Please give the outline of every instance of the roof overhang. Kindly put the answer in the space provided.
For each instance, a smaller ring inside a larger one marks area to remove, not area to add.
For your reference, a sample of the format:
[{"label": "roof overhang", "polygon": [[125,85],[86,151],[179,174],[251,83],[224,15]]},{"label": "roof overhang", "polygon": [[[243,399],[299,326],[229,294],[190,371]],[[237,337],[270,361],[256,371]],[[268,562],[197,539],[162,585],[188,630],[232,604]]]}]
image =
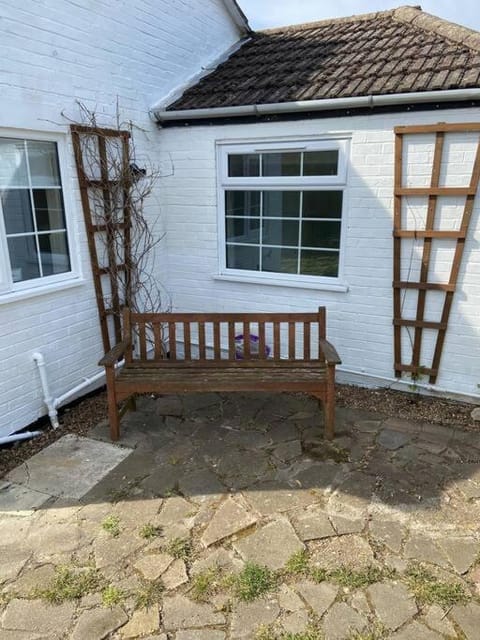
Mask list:
[{"label": "roof overhang", "polygon": [[242,33],[246,34],[253,32],[249,25],[248,20],[246,16],[241,9],[236,0],[222,0],[228,12],[235,23]]},{"label": "roof overhang", "polygon": [[295,114],[319,111],[334,111],[340,109],[347,109],[370,108],[421,103],[431,103],[469,101],[480,101],[480,87],[470,89],[464,89],[377,95],[330,99],[246,105],[182,110],[152,110],[155,118],[159,124],[178,122],[210,120],[250,116],[260,116],[279,114]]}]

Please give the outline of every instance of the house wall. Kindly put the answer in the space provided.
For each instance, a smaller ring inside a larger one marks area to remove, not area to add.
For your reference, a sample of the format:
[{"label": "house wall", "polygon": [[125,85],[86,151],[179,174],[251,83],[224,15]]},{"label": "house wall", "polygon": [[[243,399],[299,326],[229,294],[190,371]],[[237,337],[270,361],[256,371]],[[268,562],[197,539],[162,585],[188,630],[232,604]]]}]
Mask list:
[{"label": "house wall", "polygon": [[[45,413],[38,373],[32,359],[32,352],[41,351],[45,357],[52,394],[57,397],[98,371],[97,362],[103,352],[73,155],[68,134],[69,118],[77,122],[80,116],[77,100],[96,113],[100,124],[111,126],[119,115],[120,122],[131,121],[136,125],[135,136],[139,166],[148,156],[155,165],[158,146],[158,131],[148,115],[149,108],[223,53],[239,39],[239,33],[221,0],[93,0],[69,1],[3,0],[0,7],[0,90],[1,94],[0,133],[28,137],[30,132],[59,132],[65,136],[67,156],[63,171],[63,185],[68,207],[67,212],[71,225],[74,257],[78,260],[80,279],[75,286],[14,301],[0,294],[0,437],[24,427]],[[157,233],[161,234],[163,210],[157,192],[151,200],[150,215],[156,226]],[[158,279],[166,283],[166,266],[164,246],[160,245],[156,265]]]},{"label": "house wall", "polygon": [[[175,174],[162,180],[162,205],[168,211],[166,239],[169,259],[169,286],[173,294],[174,308],[180,311],[309,311],[323,305],[327,306],[328,335],[339,351],[344,369],[385,379],[393,378],[392,275],[393,180],[394,172],[394,125],[479,121],[479,109],[463,109],[437,112],[405,113],[283,122],[162,129],[160,141],[162,159],[173,163]],[[347,202],[344,219],[344,280],[349,290],[341,291],[218,280],[216,141],[323,135],[332,133],[351,134],[351,152],[349,165]],[[437,386],[451,392],[472,395],[479,394],[480,372],[480,251],[480,197],[477,197],[447,334]],[[468,185],[478,135],[469,140],[449,138],[445,151],[449,169],[445,185]],[[429,185],[433,153],[433,135],[406,143],[409,186]],[[421,258],[421,241],[404,242],[403,279],[416,279]],[[446,281],[453,250],[446,240],[435,252],[431,279]],[[442,229],[456,229],[462,208],[460,198],[442,202]],[[403,216],[420,229],[425,210],[416,199],[409,198]],[[426,319],[437,320],[441,309],[439,293],[428,293]],[[420,364],[427,365],[432,354],[434,332],[426,332]],[[416,303],[410,295],[403,301],[404,313],[415,311]],[[404,363],[411,347],[408,334],[403,332]]]}]

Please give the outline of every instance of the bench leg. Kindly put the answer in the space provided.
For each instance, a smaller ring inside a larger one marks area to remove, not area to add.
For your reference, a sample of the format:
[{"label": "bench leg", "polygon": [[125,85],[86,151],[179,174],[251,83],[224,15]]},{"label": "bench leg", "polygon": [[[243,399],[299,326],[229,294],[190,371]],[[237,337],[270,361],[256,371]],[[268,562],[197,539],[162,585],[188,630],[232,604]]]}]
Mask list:
[{"label": "bench leg", "polygon": [[324,406],[325,422],[325,436],[327,440],[333,440],[335,435],[335,365],[328,365],[327,370],[327,382]]},{"label": "bench leg", "polygon": [[108,414],[110,429],[110,436],[112,441],[117,441],[120,436],[120,424],[115,387],[115,371],[114,367],[106,367],[106,374],[107,389],[108,401]]}]

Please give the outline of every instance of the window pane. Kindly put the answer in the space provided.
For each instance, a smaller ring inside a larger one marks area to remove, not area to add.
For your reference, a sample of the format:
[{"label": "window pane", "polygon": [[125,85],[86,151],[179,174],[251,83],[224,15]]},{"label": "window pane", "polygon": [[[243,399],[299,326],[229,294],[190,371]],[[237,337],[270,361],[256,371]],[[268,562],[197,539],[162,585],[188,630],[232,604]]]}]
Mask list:
[{"label": "window pane", "polygon": [[263,191],[263,216],[283,217],[299,217],[300,201],[300,191]]},{"label": "window pane", "polygon": [[301,262],[300,273],[306,275],[312,275],[328,277],[338,277],[339,252],[334,252],[314,251],[302,250],[301,255]]},{"label": "window pane", "polygon": [[343,191],[303,191],[303,217],[308,218],[341,218],[342,212]]},{"label": "window pane", "polygon": [[298,263],[298,250],[294,249],[269,248],[265,247],[262,250],[262,270],[267,272],[290,273],[297,273]]},{"label": "window pane", "polygon": [[259,271],[259,247],[251,247],[236,245],[227,245],[227,268],[237,269],[252,270]]},{"label": "window pane", "polygon": [[33,195],[37,227],[39,231],[59,229],[65,228],[65,222],[62,195],[60,190],[44,189],[33,189]]},{"label": "window pane", "polygon": [[260,224],[260,219],[244,218],[228,218],[226,221],[226,232],[227,242],[253,243],[258,244],[260,240],[259,230]]},{"label": "window pane", "polygon": [[262,176],[299,176],[301,167],[301,154],[297,152],[293,153],[270,153],[262,155]]},{"label": "window pane", "polygon": [[325,151],[319,151],[305,152],[304,155],[303,176],[314,176],[337,175],[338,171],[338,150],[329,150]]},{"label": "window pane", "polygon": [[287,246],[298,246],[299,226],[298,222],[294,221],[270,220],[263,219],[263,244]]},{"label": "window pane", "polygon": [[52,142],[32,141],[28,141],[27,146],[28,158],[32,184],[34,186],[60,186],[60,180],[58,164],[57,151],[56,143]]},{"label": "window pane", "polygon": [[261,192],[257,191],[226,191],[226,215],[245,216],[260,216],[260,198]]},{"label": "window pane", "polygon": [[6,231],[7,234],[12,234],[29,232],[33,232],[33,224],[30,197],[30,191],[25,189],[11,189],[0,192],[0,195],[4,218]]},{"label": "window pane", "polygon": [[332,248],[338,249],[340,246],[340,222],[313,222],[310,221],[302,223],[302,247],[309,247]]},{"label": "window pane", "polygon": [[32,279],[40,277],[37,251],[34,236],[19,237],[7,238],[12,274],[12,278],[14,282],[18,282]]},{"label": "window pane", "polygon": [[39,242],[43,275],[46,276],[70,271],[70,261],[68,251],[66,236],[64,231],[59,233],[39,235]]},{"label": "window pane", "polygon": [[228,175],[231,177],[254,177],[259,176],[260,163],[258,154],[229,154],[228,159]]},{"label": "window pane", "polygon": [[28,186],[28,175],[27,171],[24,147],[24,141],[15,139],[0,138],[0,187]]}]

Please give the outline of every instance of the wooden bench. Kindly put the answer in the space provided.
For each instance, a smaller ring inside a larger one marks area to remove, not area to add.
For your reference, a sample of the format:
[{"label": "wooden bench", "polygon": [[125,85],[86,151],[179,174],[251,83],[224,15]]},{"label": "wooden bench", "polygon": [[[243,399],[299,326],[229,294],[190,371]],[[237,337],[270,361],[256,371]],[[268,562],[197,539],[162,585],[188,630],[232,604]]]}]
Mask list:
[{"label": "wooden bench", "polygon": [[[129,406],[135,407],[135,395],[148,393],[173,394],[196,392],[234,392],[257,391],[280,392],[308,392],[323,402],[326,439],[334,438],[335,408],[335,366],[341,362],[335,349],[326,339],[326,310],[322,307],[315,313],[175,313],[139,314],[124,310],[123,319],[123,340],[99,361],[99,365],[105,366],[108,396],[108,411],[111,439],[115,441],[120,437],[120,417]],[[120,412],[119,403],[129,399]],[[123,357],[124,367],[115,367]],[[238,336],[251,336],[246,341]]]}]

